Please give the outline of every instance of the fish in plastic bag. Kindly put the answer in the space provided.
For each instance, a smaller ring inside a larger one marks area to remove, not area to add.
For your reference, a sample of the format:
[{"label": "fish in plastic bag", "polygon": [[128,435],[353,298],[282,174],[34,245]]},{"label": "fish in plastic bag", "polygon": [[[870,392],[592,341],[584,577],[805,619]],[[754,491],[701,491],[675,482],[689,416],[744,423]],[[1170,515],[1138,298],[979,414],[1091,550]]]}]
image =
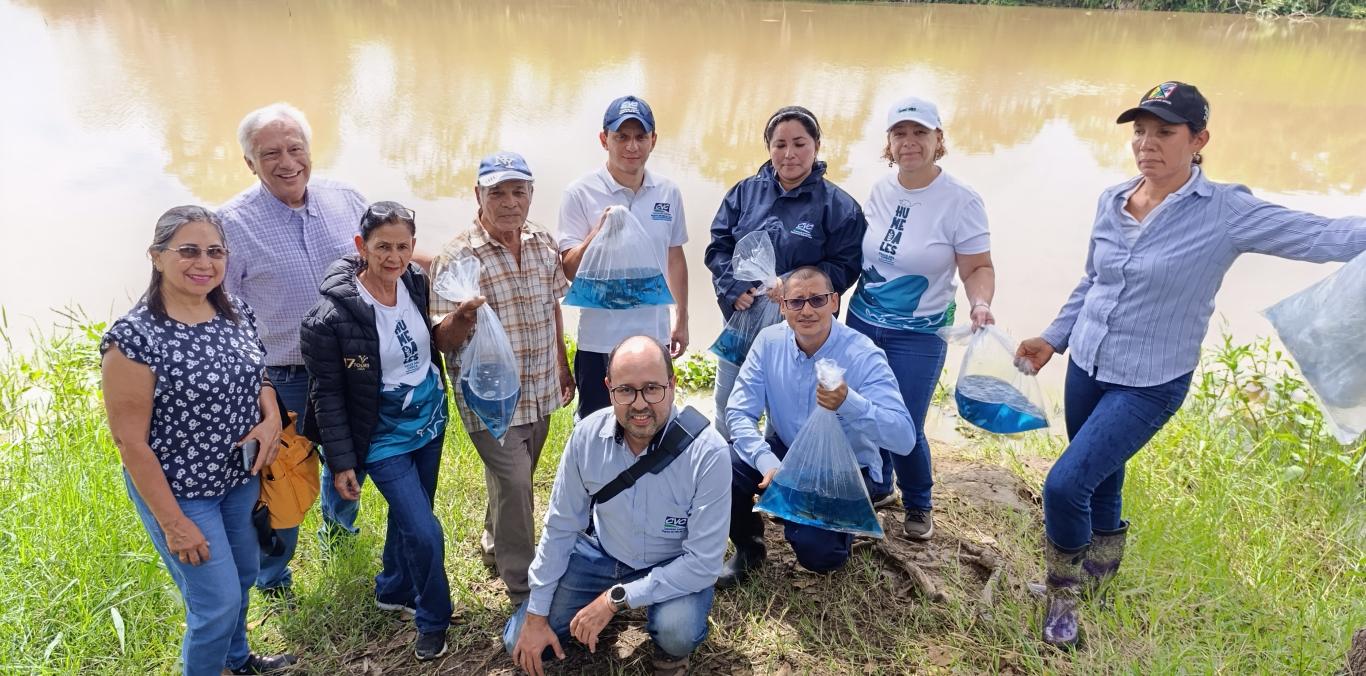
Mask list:
[{"label": "fish in plastic bag", "polygon": [[1335,438],[1344,445],[1352,443],[1366,432],[1366,254],[1362,254],[1323,280],[1283,300],[1264,311],[1264,315],[1273,325],[1318,399]]},{"label": "fish in plastic bag", "polygon": [[732,274],[736,280],[759,282],[753,303],[747,309],[734,311],[720,334],[709,350],[732,364],[741,365],[759,331],[782,320],[779,306],[765,295],[768,290],[775,287],[778,281],[776,273],[776,260],[771,238],[766,231],[756,230],[742,237],[737,243],[732,256]]},{"label": "fish in plastic bag", "polygon": [[564,305],[588,308],[616,310],[648,306],[669,305],[675,303],[664,276],[665,264],[654,256],[649,245],[652,240],[645,229],[627,208],[614,205],[608,209],[602,228],[588,245],[569,291],[564,300]]},{"label": "fish in plastic bag", "polygon": [[[495,438],[501,440],[507,431],[520,397],[520,375],[517,360],[509,339],[496,314],[487,303],[477,309],[476,329],[460,353],[459,389],[466,405],[484,424]],[[433,283],[433,291],[451,302],[460,303],[479,296],[480,261],[471,255],[457,260],[442,270]]]},{"label": "fish in plastic bag", "polygon": [[974,333],[969,326],[943,327],[937,333],[948,342],[968,345],[955,388],[955,397],[960,417],[979,428],[998,434],[1011,434],[1048,427],[1047,407],[1037,380],[1032,373],[1023,372],[1015,360],[1015,343],[1008,334],[994,325],[985,325]]},{"label": "fish in plastic bag", "polygon": [[[834,531],[882,538],[884,534],[873,507],[858,461],[835,412],[817,405],[795,438],[771,482],[754,508],[784,520]],[[817,377],[824,389],[836,389],[843,381],[844,369],[828,358],[816,363]]]}]

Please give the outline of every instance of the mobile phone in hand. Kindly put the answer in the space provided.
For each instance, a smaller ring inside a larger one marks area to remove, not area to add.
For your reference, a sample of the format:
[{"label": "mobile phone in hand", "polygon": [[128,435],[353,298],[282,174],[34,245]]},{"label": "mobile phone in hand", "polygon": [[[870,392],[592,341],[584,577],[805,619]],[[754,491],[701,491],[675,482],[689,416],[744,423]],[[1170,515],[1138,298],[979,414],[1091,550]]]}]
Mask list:
[{"label": "mobile phone in hand", "polygon": [[255,463],[257,455],[259,451],[259,441],[254,438],[243,443],[240,447],[242,450],[244,468],[249,474]]}]

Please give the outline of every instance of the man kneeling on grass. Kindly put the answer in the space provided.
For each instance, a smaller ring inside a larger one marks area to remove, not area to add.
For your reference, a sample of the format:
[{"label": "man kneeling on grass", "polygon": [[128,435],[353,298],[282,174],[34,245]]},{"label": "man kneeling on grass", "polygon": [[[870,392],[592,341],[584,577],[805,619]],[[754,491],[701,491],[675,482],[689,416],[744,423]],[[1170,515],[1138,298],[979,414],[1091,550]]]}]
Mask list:
[{"label": "man kneeling on grass", "polygon": [[696,412],[675,410],[673,365],[667,351],[650,337],[636,335],[621,342],[609,355],[606,384],[613,405],[579,421],[565,447],[550,498],[543,534],[529,571],[530,595],[505,626],[504,643],[516,663],[530,674],[541,675],[544,656],[564,657],[562,645],[571,635],[595,653],[600,633],[615,613],[625,608],[648,607],[647,629],[654,643],[655,674],[683,674],[692,651],[706,638],[714,584],[721,570],[729,524],[730,455],[725,441]]}]

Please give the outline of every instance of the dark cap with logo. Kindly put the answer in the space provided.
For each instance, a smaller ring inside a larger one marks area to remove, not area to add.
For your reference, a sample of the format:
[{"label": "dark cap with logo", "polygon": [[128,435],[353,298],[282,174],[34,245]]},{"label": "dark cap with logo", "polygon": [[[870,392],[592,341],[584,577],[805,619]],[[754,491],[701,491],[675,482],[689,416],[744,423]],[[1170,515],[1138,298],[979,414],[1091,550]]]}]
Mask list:
[{"label": "dark cap with logo", "polygon": [[617,99],[610,103],[604,114],[603,127],[605,131],[617,131],[623,123],[629,120],[636,120],[640,122],[647,133],[654,133],[655,123],[652,111],[648,104],[642,99],[629,95]]},{"label": "dark cap with logo", "polygon": [[1141,113],[1149,113],[1169,123],[1188,125],[1193,131],[1198,133],[1207,127],[1209,116],[1209,103],[1196,86],[1176,81],[1170,81],[1157,85],[1144,95],[1138,105],[1123,112],[1116,121],[1121,124],[1132,121]]}]

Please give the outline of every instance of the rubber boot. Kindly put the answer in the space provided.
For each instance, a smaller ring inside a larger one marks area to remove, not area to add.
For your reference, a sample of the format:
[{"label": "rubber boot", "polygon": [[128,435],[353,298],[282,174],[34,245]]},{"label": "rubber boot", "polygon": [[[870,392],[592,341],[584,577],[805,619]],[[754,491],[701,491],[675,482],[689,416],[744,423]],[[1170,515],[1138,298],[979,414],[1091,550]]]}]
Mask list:
[{"label": "rubber boot", "polygon": [[1043,642],[1056,647],[1070,649],[1076,646],[1079,636],[1079,612],[1078,607],[1082,573],[1082,563],[1086,548],[1069,551],[1061,550],[1046,539],[1045,548],[1046,579],[1045,584],[1045,614],[1042,627]]},{"label": "rubber boot", "polygon": [[742,584],[747,580],[751,572],[762,566],[766,558],[766,547],[761,544],[747,543],[743,546],[737,542],[735,554],[724,562],[723,571],[715,583],[716,589],[726,589]]},{"label": "rubber boot", "polygon": [[1110,584],[1120,567],[1124,552],[1129,522],[1121,522],[1121,527],[1111,531],[1093,531],[1092,541],[1082,564],[1084,585],[1083,590],[1088,596],[1103,600]]}]

